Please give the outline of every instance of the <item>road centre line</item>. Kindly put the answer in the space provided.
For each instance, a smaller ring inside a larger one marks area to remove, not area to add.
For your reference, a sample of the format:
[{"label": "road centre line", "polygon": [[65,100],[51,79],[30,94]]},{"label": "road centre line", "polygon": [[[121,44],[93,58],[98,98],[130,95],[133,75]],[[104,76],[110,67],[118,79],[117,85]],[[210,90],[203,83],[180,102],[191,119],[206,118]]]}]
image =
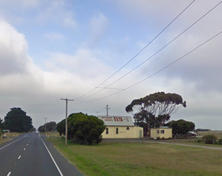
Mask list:
[{"label": "road centre line", "polygon": [[26,150],[26,148],[22,149],[25,150]]},{"label": "road centre line", "polygon": [[21,158],[21,154],[18,158],[19,160]]},{"label": "road centre line", "polygon": [[16,140],[0,148],[0,150],[1,150],[12,144],[20,139],[20,138]]},{"label": "road centre line", "polygon": [[10,176],[11,172],[10,172],[6,175],[9,176]]},{"label": "road centre line", "polygon": [[64,176],[63,175],[57,164],[54,159],[46,145],[42,139],[41,140],[49,154],[57,169],[60,175],[60,176]]}]

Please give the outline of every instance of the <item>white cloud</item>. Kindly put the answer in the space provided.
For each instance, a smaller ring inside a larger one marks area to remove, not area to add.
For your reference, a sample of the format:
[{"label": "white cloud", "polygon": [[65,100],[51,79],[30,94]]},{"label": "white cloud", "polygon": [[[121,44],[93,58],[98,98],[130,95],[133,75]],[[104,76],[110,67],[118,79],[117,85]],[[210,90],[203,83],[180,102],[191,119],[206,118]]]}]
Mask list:
[{"label": "white cloud", "polygon": [[1,33],[0,38],[0,55],[1,55],[0,59],[1,63],[0,68],[0,75],[4,75],[18,73],[23,73],[27,71],[27,66],[26,61],[27,63],[28,59],[25,54],[26,54],[28,47],[26,40],[24,35],[19,33],[11,26],[6,22],[4,20],[0,20],[0,29]]},{"label": "white cloud", "polygon": [[55,32],[50,32],[52,33],[48,33],[44,34],[44,37],[50,41],[54,42],[55,41],[61,41],[65,39],[65,36],[59,33]]},{"label": "white cloud", "polygon": [[104,35],[107,31],[109,25],[109,21],[105,16],[104,14],[100,13],[98,14],[91,19],[89,24],[90,40],[90,45],[94,46],[94,45],[99,43]]},{"label": "white cloud", "polygon": [[[29,7],[27,8],[32,7],[36,7],[38,5],[39,1],[37,0],[20,0],[20,4],[24,7],[26,8]],[[14,2],[14,1],[13,0],[13,2]]]},{"label": "white cloud", "polygon": [[65,70],[73,74],[74,75],[78,75],[80,78],[88,80],[93,79],[97,79],[95,78],[100,77],[103,72],[107,74],[110,73],[110,68],[103,64],[99,59],[94,56],[95,54],[92,50],[88,49],[84,48],[86,49],[79,49],[76,53],[75,55],[70,55],[62,53],[54,53],[52,54],[50,59],[48,59],[45,63],[47,70],[51,70],[55,71],[56,70]]},{"label": "white cloud", "polygon": [[19,0],[13,1],[15,0],[10,0],[4,1],[6,0],[0,0],[1,5],[11,6],[20,7],[24,9],[24,8],[27,9],[35,7],[39,4],[39,0]]},{"label": "white cloud", "polygon": [[42,4],[42,6],[44,5],[43,11],[37,16],[37,20],[41,22],[49,21],[53,21],[58,24],[62,26],[71,27],[76,27],[76,21],[74,20],[74,16],[73,11],[71,11],[65,8],[65,1],[61,0],[54,0],[52,1],[46,2]]},{"label": "white cloud", "polygon": [[68,15],[65,17],[64,17],[63,21],[64,25],[69,26],[67,27],[72,27],[72,28],[76,27],[77,23],[76,25],[76,21],[74,21],[71,14],[69,15]]}]

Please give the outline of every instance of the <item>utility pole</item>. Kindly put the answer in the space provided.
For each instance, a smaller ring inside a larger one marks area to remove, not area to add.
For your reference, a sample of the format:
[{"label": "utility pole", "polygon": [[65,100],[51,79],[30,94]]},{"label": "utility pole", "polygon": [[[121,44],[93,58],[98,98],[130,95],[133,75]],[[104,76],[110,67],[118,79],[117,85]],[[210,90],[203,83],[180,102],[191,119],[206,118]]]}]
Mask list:
[{"label": "utility pole", "polygon": [[107,116],[109,116],[108,113],[109,108],[110,110],[109,105],[106,105],[106,109],[105,107],[107,114]]},{"label": "utility pole", "polygon": [[67,139],[68,131],[67,120],[68,106],[68,101],[74,101],[71,99],[66,99],[68,98],[65,99],[61,98],[61,100],[65,100],[66,102],[66,109],[65,122],[65,145],[67,145]]},{"label": "utility pole", "polygon": [[44,118],[45,120],[45,135],[46,133],[46,119],[48,118]]}]

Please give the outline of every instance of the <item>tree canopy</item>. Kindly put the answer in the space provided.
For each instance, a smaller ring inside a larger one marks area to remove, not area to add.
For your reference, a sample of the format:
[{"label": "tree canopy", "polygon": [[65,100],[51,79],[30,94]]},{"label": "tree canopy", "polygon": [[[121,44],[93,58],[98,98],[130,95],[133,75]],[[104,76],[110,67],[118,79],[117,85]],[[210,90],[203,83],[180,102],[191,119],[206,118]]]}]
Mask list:
[{"label": "tree canopy", "polygon": [[4,129],[3,128],[3,121],[0,117],[0,130]]},{"label": "tree canopy", "polygon": [[133,100],[125,109],[128,113],[130,112],[134,114],[134,118],[137,124],[141,124],[139,123],[144,122],[147,124],[147,131],[143,131],[145,135],[149,130],[150,126],[155,127],[157,127],[161,125],[165,125],[163,124],[170,119],[171,114],[175,113],[178,109],[180,106],[185,107],[186,107],[186,101],[183,101],[182,97],[175,93],[171,93],[157,92],[146,96],[142,98]]},{"label": "tree canopy", "polygon": [[[80,112],[81,113],[74,113],[68,116],[68,139],[71,139],[78,143],[84,144],[88,144],[90,145],[94,141],[97,143],[101,142],[102,138],[101,137],[102,132],[104,131],[106,126],[105,126],[103,121],[94,116],[90,116],[86,114],[84,114]],[[65,120],[63,120],[57,124],[57,129],[60,134],[65,134]]]},{"label": "tree canopy", "polygon": [[45,132],[45,128],[46,128],[46,132],[49,131],[54,131],[56,128],[56,124],[57,126],[56,122],[49,122],[43,125],[38,128],[38,131],[43,132]]},{"label": "tree canopy", "polygon": [[173,121],[169,122],[169,127],[173,128],[172,129],[173,136],[174,135],[179,134],[186,135],[189,131],[193,131],[195,128],[195,124],[192,122],[186,121],[182,119],[179,120],[175,121]]},{"label": "tree canopy", "polygon": [[32,124],[32,120],[31,117],[27,116],[25,112],[20,108],[11,108],[11,109],[7,114],[4,119],[4,128],[7,129],[8,129],[13,132],[27,132],[32,128],[33,128]]},{"label": "tree canopy", "polygon": [[0,136],[1,136],[3,128],[3,121],[0,117]]},{"label": "tree canopy", "polygon": [[61,135],[65,135],[65,119],[62,120],[62,121],[57,124],[56,128],[60,135],[61,137]]}]

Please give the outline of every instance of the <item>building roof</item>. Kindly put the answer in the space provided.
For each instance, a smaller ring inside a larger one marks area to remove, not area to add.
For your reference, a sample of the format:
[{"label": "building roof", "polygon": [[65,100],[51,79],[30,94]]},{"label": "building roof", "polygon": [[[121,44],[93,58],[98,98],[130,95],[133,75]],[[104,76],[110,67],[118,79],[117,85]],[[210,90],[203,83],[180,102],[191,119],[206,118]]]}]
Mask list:
[{"label": "building roof", "polygon": [[134,126],[134,124],[132,118],[133,117],[127,116],[98,116],[99,119],[103,120],[106,126]]},{"label": "building roof", "polygon": [[159,126],[161,127],[151,128],[152,129],[173,129],[171,127],[165,126]]}]

